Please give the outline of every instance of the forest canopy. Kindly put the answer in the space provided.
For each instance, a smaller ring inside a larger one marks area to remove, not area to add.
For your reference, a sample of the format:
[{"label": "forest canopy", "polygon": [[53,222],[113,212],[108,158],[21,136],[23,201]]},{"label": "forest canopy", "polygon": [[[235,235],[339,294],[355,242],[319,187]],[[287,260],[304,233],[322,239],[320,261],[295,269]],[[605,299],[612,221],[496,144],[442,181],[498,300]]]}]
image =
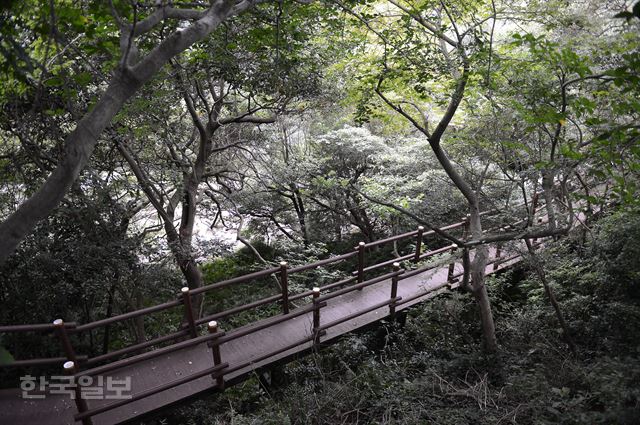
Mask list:
[{"label": "forest canopy", "polygon": [[[165,0],[4,1],[0,7],[0,320],[2,324],[49,323],[55,318],[86,323],[169,300],[185,286],[191,290],[284,262],[296,266],[353,250],[353,246],[425,227],[443,238],[430,248],[452,246],[465,270],[459,281],[474,302],[474,318],[465,324],[478,330],[478,345],[486,354],[499,352],[503,309],[484,276],[492,249],[520,249],[543,288],[566,351],[581,350],[572,321],[573,310],[565,305],[533,243],[538,239],[576,238],[599,253],[599,268],[612,241],[599,242],[590,229],[609,207],[622,216],[636,217],[640,190],[640,2],[620,0],[215,0],[209,1]],[[160,324],[141,321],[83,341],[83,348],[97,355],[160,331]],[[193,298],[198,318],[265,294],[274,281],[266,281],[236,292],[222,290],[210,299]],[[290,285],[295,294],[341,278],[346,270],[322,270]],[[34,340],[0,341],[0,348],[18,343],[11,355],[43,349]],[[417,247],[398,245],[373,255],[401,257]],[[464,235],[439,229],[463,219],[469,227]],[[536,206],[544,204],[547,221],[537,221]],[[638,289],[619,289],[634,300]],[[166,324],[179,325],[182,317],[171,316]],[[232,325],[241,325],[257,317],[247,316]],[[617,278],[637,281],[637,274]]]}]

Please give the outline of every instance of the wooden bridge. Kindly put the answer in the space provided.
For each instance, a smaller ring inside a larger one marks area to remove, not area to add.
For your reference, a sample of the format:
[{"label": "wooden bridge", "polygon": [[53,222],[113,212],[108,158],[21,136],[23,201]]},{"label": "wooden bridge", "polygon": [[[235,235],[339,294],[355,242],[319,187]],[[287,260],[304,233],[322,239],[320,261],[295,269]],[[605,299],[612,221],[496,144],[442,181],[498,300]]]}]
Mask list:
[{"label": "wooden bridge", "polygon": [[[0,424],[114,424],[136,420],[165,408],[242,381],[260,369],[304,354],[335,341],[341,336],[385,318],[393,319],[399,312],[458,286],[463,269],[456,244],[443,244],[435,232],[420,227],[413,231],[368,243],[360,243],[353,251],[313,263],[291,268],[286,264],[191,290],[184,288],[178,298],[165,303],[85,324],[67,323],[57,320],[50,324],[0,326],[0,333],[31,332],[56,332],[65,356],[56,358],[17,360],[7,366],[22,367],[56,364],[68,375],[70,384],[76,384],[71,396],[49,388],[40,393],[44,398],[23,398],[21,389],[0,390]],[[84,356],[74,350],[74,335],[171,309],[184,310],[185,323],[175,332],[94,357]],[[194,296],[269,276],[277,276],[281,289],[278,294],[202,318],[195,317],[192,304]],[[351,261],[355,270],[348,277],[328,285],[298,293],[290,292],[288,282],[301,272]],[[220,330],[217,321],[269,304],[280,304],[280,314],[231,330]],[[109,392],[108,383],[130,382],[130,387],[120,400],[81,397],[82,385],[102,379],[95,389]],[[521,260],[517,248],[508,250],[491,246],[486,275],[508,267]],[[389,243],[401,243],[414,248],[411,253],[369,265],[370,253]],[[467,238],[468,220],[440,228]],[[442,246],[428,251],[425,246]]]}]

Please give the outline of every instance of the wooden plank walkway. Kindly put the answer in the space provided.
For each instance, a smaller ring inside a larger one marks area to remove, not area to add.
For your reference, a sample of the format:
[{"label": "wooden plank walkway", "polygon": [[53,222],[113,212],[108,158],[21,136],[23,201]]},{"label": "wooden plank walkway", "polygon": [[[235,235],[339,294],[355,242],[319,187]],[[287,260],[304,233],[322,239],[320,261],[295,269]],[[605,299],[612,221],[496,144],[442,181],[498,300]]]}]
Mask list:
[{"label": "wooden plank walkway", "polygon": [[[228,369],[233,369],[235,365],[250,364],[224,376],[227,386],[242,381],[260,368],[304,354],[314,349],[312,341],[296,346],[278,354],[256,361],[268,354],[287,347],[306,338],[311,338],[313,324],[312,311],[225,343],[220,346],[222,361],[229,363]],[[171,381],[188,376],[213,366],[212,351],[205,342],[197,345],[109,372],[103,375],[105,380],[109,377],[120,380],[131,376],[131,394],[135,395]],[[75,424],[74,416],[77,412],[75,404],[67,395],[47,394],[46,398],[35,400],[21,398],[20,390],[0,390],[0,423],[26,425]],[[209,374],[201,378],[96,415],[92,419],[94,425],[108,425],[135,420],[160,410],[217,389],[216,382]],[[367,287],[338,296],[327,301],[327,305],[321,309],[321,324],[326,324],[390,299],[391,281],[386,280]],[[448,290],[447,281],[448,267],[445,265],[399,281],[397,294],[404,299],[413,299],[398,306],[395,311],[400,311],[427,300]],[[384,306],[328,329],[322,339],[322,345],[334,342],[340,337],[378,321],[388,316],[389,308]],[[88,400],[89,409],[112,403],[114,400]],[[497,271],[508,267],[521,259],[513,258],[498,266]],[[246,326],[252,328],[278,319],[274,317]],[[461,273],[462,267],[460,263],[455,264],[456,273]],[[491,263],[486,270],[487,275],[495,271]],[[496,251],[491,247],[490,258],[495,258]]]}]

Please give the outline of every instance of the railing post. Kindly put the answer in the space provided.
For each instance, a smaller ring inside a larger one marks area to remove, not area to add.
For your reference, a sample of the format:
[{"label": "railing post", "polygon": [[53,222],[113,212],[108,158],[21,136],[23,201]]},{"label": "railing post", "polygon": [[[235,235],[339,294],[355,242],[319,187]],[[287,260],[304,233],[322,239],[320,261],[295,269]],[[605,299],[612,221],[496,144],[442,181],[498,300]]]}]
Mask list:
[{"label": "railing post", "polygon": [[[448,267],[447,282],[449,283],[453,283],[453,277],[455,269],[455,258],[452,258],[452,260]],[[456,245],[451,251],[451,255],[453,256],[457,250],[458,249],[458,245]]]},{"label": "railing post", "polygon": [[365,242],[360,242],[358,245],[357,249],[358,253],[358,265],[357,282],[360,283],[364,282],[364,266],[365,246]]},{"label": "railing post", "polygon": [[[214,366],[217,366],[222,363],[221,361],[220,346],[216,343],[216,339],[209,342],[209,345],[212,351]],[[218,332],[218,323],[215,321],[209,321],[208,324],[208,330],[209,334],[214,334]],[[221,390],[223,390],[225,386],[224,377],[219,375],[216,379],[217,387]]]},{"label": "railing post", "polygon": [[499,261],[501,254],[501,244],[497,244],[496,248],[496,252],[495,259],[493,263],[493,268],[494,272],[498,267],[499,265]]},{"label": "railing post", "polygon": [[288,282],[288,273],[287,269],[288,265],[287,262],[282,261],[280,264],[280,278],[282,294],[282,306],[283,314],[289,314],[289,305]]},{"label": "railing post", "polygon": [[[397,293],[398,281],[399,280],[398,275],[394,275],[391,280],[392,285],[391,286],[391,300],[393,300],[397,297]],[[395,300],[389,305],[389,309],[391,320],[395,320]],[[397,273],[400,269],[400,263],[396,262],[397,263],[393,263],[393,271]]]},{"label": "railing post", "polygon": [[421,254],[422,242],[424,228],[423,226],[419,226],[416,241],[416,246],[415,253],[414,262],[418,262]]},{"label": "railing post", "polygon": [[191,337],[193,338],[197,337],[197,332],[195,324],[194,314],[191,300],[190,289],[186,287],[181,288],[181,293],[185,310],[185,312],[188,324]]},{"label": "railing post", "polygon": [[63,320],[61,319],[57,319],[52,322],[60,339],[63,349],[68,360],[77,365],[77,358],[72,346]]},{"label": "railing post", "polygon": [[320,323],[320,305],[318,301],[320,295],[320,291],[321,291],[319,287],[315,287],[312,289],[313,295],[312,293],[313,299],[313,337],[314,337],[313,341],[314,345],[319,344],[320,342],[320,329],[319,331]]},{"label": "railing post", "polygon": [[[71,384],[73,384],[75,394],[75,398],[74,396],[76,406],[79,413],[83,413],[89,410],[86,400],[82,396],[81,387],[77,383],[77,381],[74,376],[77,370],[76,367],[76,363],[73,361],[68,361],[63,364],[63,368],[66,374],[72,377],[72,381]],[[82,419],[82,425],[92,425],[91,417],[87,417]]]}]

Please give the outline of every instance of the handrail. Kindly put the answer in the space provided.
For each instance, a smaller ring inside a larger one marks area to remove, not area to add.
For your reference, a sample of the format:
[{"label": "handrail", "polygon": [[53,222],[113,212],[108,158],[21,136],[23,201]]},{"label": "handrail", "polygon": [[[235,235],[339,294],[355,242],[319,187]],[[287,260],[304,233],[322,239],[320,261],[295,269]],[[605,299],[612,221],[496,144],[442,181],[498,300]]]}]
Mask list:
[{"label": "handrail", "polygon": [[323,325],[319,327],[319,331],[324,331],[329,328],[337,325],[365,314],[393,303],[397,303],[402,300],[402,297],[396,297],[376,304],[365,309],[356,312]]},{"label": "handrail", "polygon": [[328,264],[335,262],[341,261],[352,257],[358,254],[355,252],[348,252],[348,253],[332,257],[309,264],[304,265],[293,268],[289,270],[289,274],[297,273],[322,266]]},{"label": "handrail", "polygon": [[161,343],[178,339],[189,335],[189,330],[185,329],[173,333],[155,338],[114,351],[109,352],[88,359],[86,364],[91,365],[101,362],[108,359],[144,349]]},{"label": "handrail", "polygon": [[187,376],[139,393],[126,400],[122,400],[82,412],[74,415],[74,419],[77,421],[97,415],[116,408],[167,390],[205,376],[210,375],[217,377],[224,376],[279,354],[311,341],[314,336],[308,336],[293,343],[270,352],[246,362],[238,364],[231,368],[228,363],[222,363]]},{"label": "handrail", "polygon": [[[322,291],[325,291],[354,282],[357,279],[356,276],[353,276],[318,288]],[[312,296],[314,291],[313,290],[309,290],[304,292],[290,296],[289,299],[292,301],[310,296]]]},{"label": "handrail", "polygon": [[[415,258],[415,253],[411,253],[400,257],[395,258],[379,263],[364,268],[364,272],[369,272],[376,269],[391,265],[394,263],[399,262],[410,260]],[[452,244],[432,251],[429,251],[421,254],[417,259],[422,260],[430,257],[456,248],[456,244]],[[355,276],[358,273],[355,271],[351,274]]]},{"label": "handrail", "polygon": [[[454,250],[457,246],[454,244],[420,254],[421,241],[425,237],[437,234],[435,230],[424,231],[420,229],[361,244],[356,249],[346,253],[288,269],[286,263],[281,263],[280,267],[273,267],[193,289],[184,288],[181,296],[174,300],[84,324],[66,323],[57,328],[55,324],[43,324],[0,326],[0,333],[13,332],[49,331],[57,329],[63,339],[68,338],[64,334],[66,330],[68,334],[87,331],[100,327],[162,311],[183,305],[190,320],[190,329],[182,328],[177,332],[161,336],[127,347],[90,358],[75,355],[69,345],[65,346],[68,356],[86,359],[86,363],[90,365],[169,341],[174,341],[182,337],[190,337],[198,342],[196,326],[200,326],[211,320],[225,318],[247,310],[278,301],[283,303],[284,317],[288,317],[288,301],[293,301],[313,295],[313,291],[307,291],[297,294],[290,295],[285,283],[281,293],[241,305],[194,320],[190,296],[276,274],[280,274],[280,280],[286,281],[288,275],[302,272],[358,256],[358,271],[352,273],[354,276],[320,287],[321,292],[358,281],[357,284],[320,297],[320,301],[330,299],[354,290],[360,289],[391,277],[398,276],[404,272],[394,272],[365,281],[363,274],[403,261],[412,260],[416,262],[443,252]],[[416,236],[416,252],[364,267],[364,249]],[[9,365],[45,364],[57,362],[61,357],[49,359],[36,359],[15,361]],[[468,219],[439,228],[441,230],[450,230],[468,225]],[[404,273],[400,280],[433,268],[429,266]],[[544,208],[538,202],[536,212]],[[484,215],[494,212],[490,210],[480,213]],[[514,208],[525,204],[519,202]]]},{"label": "handrail", "polygon": [[373,247],[387,243],[415,236],[418,234],[418,230],[413,230],[415,231],[408,232],[383,239],[376,240],[365,244],[365,248],[369,248]]},{"label": "handrail", "polygon": [[185,348],[193,346],[221,337],[226,333],[222,332],[205,335],[194,338],[152,351],[140,354],[136,356],[127,358],[80,372],[75,374],[74,377],[77,378],[88,375],[95,375],[107,372],[116,369],[120,367],[129,366],[136,363],[153,358]]},{"label": "handrail", "polygon": [[[64,363],[68,359],[65,357],[55,357],[53,358],[43,358],[20,360],[15,360],[9,363],[0,364],[0,368],[5,367],[25,367],[45,365],[52,364],[59,364]],[[89,358],[85,355],[81,356],[77,356],[77,360],[82,362],[86,362]]]},{"label": "handrail", "polygon": [[181,305],[181,300],[174,300],[168,302],[140,309],[103,319],[95,321],[75,327],[72,331],[75,332],[81,332],[93,329],[98,327],[115,323],[121,321],[164,310]]},{"label": "handrail", "polygon": [[285,315],[278,316],[273,320],[268,320],[263,323],[253,326],[250,325],[246,327],[230,332],[224,336],[221,337],[211,343],[212,346],[218,346],[226,342],[228,342],[280,323],[313,311],[314,306],[311,304],[296,310],[295,310]]},{"label": "handrail", "polygon": [[266,359],[270,357],[274,356],[292,349],[298,346],[311,341],[315,337],[309,336],[290,344],[285,346],[258,357],[251,360],[234,366],[226,369],[221,373],[225,375],[235,372],[239,370],[257,363]]},{"label": "handrail", "polygon": [[[402,239],[414,236],[418,234],[417,230],[405,233],[374,241],[365,244],[365,248],[369,248]],[[465,225],[467,221],[462,221],[455,223],[442,227],[437,228],[442,231],[451,230]],[[433,235],[437,234],[435,230],[428,230],[430,231],[423,232],[422,235],[424,237]]]},{"label": "handrail", "polygon": [[280,267],[271,268],[255,272],[245,275],[223,281],[190,290],[191,294],[197,294],[215,289],[217,289],[237,283],[241,283],[252,280],[262,277],[267,276],[280,271]]},{"label": "handrail", "polygon": [[407,271],[402,275],[401,279],[406,279],[436,268],[439,265],[429,264],[424,265],[424,266],[417,268],[413,270]]},{"label": "handrail", "polygon": [[395,271],[381,276],[376,277],[355,285],[333,292],[325,295],[318,298],[317,302],[322,302],[353,291],[372,285],[399,275],[404,273],[404,269],[399,271]]},{"label": "handrail", "polygon": [[102,406],[94,408],[78,414],[74,415],[74,420],[79,421],[116,408],[167,390],[194,380],[205,376],[215,374],[227,367],[228,367],[228,363],[223,363],[170,382],[166,384],[160,385],[134,395],[127,399],[121,400]]},{"label": "handrail", "polygon": [[[411,253],[406,255],[395,258],[390,259],[383,262],[374,264],[363,269],[364,273],[380,268],[391,265],[394,263],[409,260],[415,258],[415,253]],[[353,271],[351,275],[357,275],[357,271]]]},{"label": "handrail", "polygon": [[261,299],[248,304],[244,304],[236,307],[231,308],[227,310],[207,316],[205,316],[195,321],[195,325],[201,325],[208,322],[212,320],[217,320],[231,315],[237,313],[241,312],[264,305],[278,301],[282,299],[282,294],[279,294]]},{"label": "handrail", "polygon": [[446,252],[453,249],[457,248],[457,244],[452,244],[435,250],[424,253],[419,257],[420,260],[428,258],[438,254]]},{"label": "handrail", "polygon": [[403,299],[399,302],[397,304],[398,306],[403,305],[412,301],[416,299],[418,299],[427,295],[438,291],[445,287],[449,286],[449,283],[445,281],[444,283],[439,286],[431,288],[429,290],[412,295]]},{"label": "handrail", "polygon": [[[401,276],[401,279],[406,279],[433,269],[440,266],[438,264],[427,264],[423,266],[413,270],[407,271]],[[454,245],[442,248],[436,251],[444,252],[456,247]],[[430,254],[435,256],[435,250]]]},{"label": "handrail", "polygon": [[[57,327],[52,323],[46,323],[44,324],[34,324],[16,325],[0,326],[0,333],[24,332],[28,332],[47,331],[53,330]],[[77,327],[77,323],[73,322],[64,323],[64,327],[71,330]]]}]

